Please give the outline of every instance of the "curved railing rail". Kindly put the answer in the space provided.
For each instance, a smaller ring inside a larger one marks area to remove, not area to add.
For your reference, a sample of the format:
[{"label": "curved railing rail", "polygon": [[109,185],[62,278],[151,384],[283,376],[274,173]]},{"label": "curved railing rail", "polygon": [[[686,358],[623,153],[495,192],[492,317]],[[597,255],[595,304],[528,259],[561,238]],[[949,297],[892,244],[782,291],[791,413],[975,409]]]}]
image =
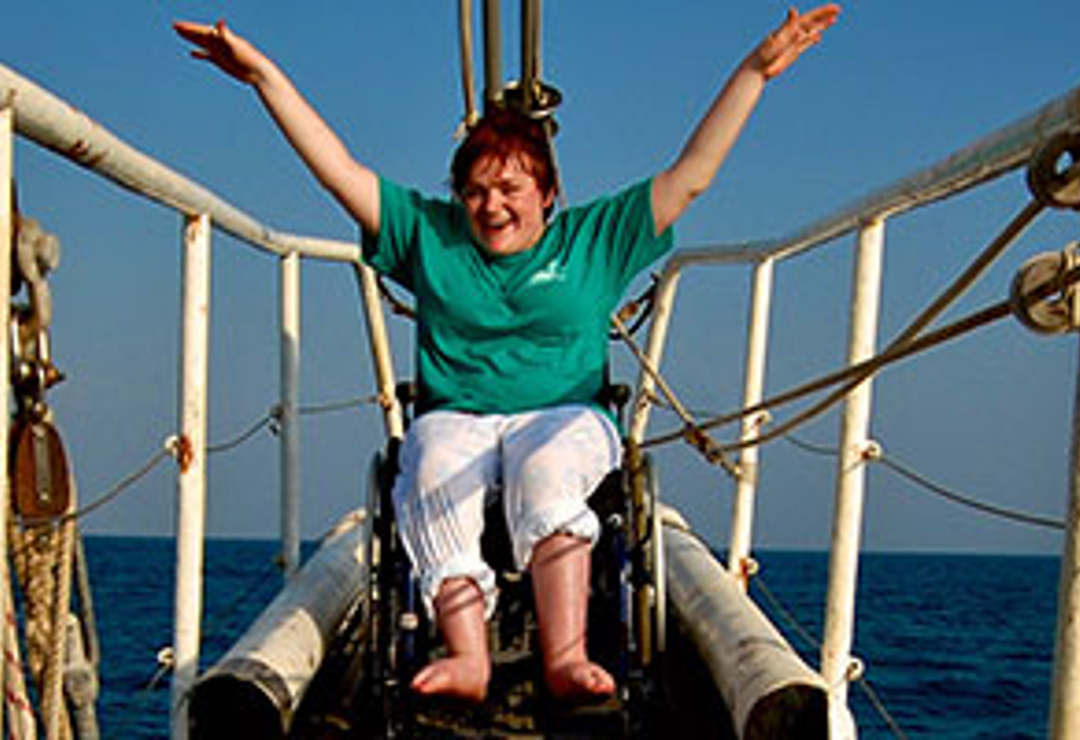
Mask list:
[{"label": "curved railing rail", "polygon": [[280,232],[270,228],[200,185],[125,143],[87,115],[5,66],[0,64],[0,99],[13,107],[15,129],[17,133],[115,182],[123,187],[189,216],[207,214],[214,225],[244,242],[281,256],[296,253],[302,256],[355,263],[359,261],[359,248],[353,243],[302,236]]}]

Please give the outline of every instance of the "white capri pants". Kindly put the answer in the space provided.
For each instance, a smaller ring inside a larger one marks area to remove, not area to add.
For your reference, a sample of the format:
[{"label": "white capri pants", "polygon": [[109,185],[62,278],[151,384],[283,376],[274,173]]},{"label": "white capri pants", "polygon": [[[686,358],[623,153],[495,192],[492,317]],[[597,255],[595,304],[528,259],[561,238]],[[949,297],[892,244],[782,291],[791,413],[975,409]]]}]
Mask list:
[{"label": "white capri pants", "polygon": [[433,602],[444,579],[466,576],[475,582],[484,594],[486,618],[492,616],[496,598],[494,572],[482,559],[480,545],[486,493],[500,489],[516,566],[523,571],[529,566],[535,544],[555,533],[565,533],[596,543],[600,523],[585,501],[604,476],[620,464],[621,444],[615,425],[601,411],[585,405],[569,405],[520,413],[480,415],[453,411],[429,411],[411,424],[400,451],[400,471],[392,493],[400,533],[419,579],[422,598],[429,615],[434,618]]}]

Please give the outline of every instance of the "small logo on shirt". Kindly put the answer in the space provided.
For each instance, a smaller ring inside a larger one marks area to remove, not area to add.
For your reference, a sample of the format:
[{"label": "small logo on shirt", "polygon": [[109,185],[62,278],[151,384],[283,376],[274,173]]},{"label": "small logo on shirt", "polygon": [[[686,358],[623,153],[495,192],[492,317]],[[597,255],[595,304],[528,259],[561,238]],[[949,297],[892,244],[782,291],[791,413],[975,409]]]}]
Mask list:
[{"label": "small logo on shirt", "polygon": [[554,282],[561,282],[566,280],[566,273],[564,268],[559,264],[558,260],[554,259],[532,275],[531,275],[526,285],[533,286]]}]

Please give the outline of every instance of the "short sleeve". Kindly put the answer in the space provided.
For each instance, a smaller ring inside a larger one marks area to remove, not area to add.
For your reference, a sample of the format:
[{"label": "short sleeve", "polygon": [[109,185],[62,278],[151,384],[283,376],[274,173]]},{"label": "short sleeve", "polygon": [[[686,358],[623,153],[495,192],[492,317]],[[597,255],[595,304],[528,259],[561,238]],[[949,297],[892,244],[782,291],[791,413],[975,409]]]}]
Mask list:
[{"label": "short sleeve", "polygon": [[376,235],[364,230],[362,234],[362,252],[365,262],[377,272],[388,276],[407,288],[412,289],[410,262],[410,252],[415,247],[416,239],[424,213],[424,198],[416,191],[404,188],[391,181],[379,176],[380,202],[379,231]]},{"label": "short sleeve", "polygon": [[639,182],[611,195],[598,199],[568,215],[567,225],[573,233],[573,240],[588,242],[590,253],[605,264],[614,292],[620,294],[636,275],[672,248],[674,241],[673,229],[669,227],[659,234],[655,234],[655,222],[651,205],[651,178]]}]

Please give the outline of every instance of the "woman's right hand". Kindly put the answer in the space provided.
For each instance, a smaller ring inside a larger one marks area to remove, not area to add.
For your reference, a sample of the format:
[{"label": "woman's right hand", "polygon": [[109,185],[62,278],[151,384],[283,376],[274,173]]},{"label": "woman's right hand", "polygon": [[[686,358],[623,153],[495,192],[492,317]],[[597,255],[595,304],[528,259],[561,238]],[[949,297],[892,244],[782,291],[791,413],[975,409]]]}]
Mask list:
[{"label": "woman's right hand", "polygon": [[192,57],[211,62],[233,77],[245,83],[253,84],[257,83],[270,62],[254,45],[228,28],[223,20],[219,20],[215,25],[209,25],[185,21],[177,21],[173,23],[174,30],[183,38],[196,46],[191,52]]}]

